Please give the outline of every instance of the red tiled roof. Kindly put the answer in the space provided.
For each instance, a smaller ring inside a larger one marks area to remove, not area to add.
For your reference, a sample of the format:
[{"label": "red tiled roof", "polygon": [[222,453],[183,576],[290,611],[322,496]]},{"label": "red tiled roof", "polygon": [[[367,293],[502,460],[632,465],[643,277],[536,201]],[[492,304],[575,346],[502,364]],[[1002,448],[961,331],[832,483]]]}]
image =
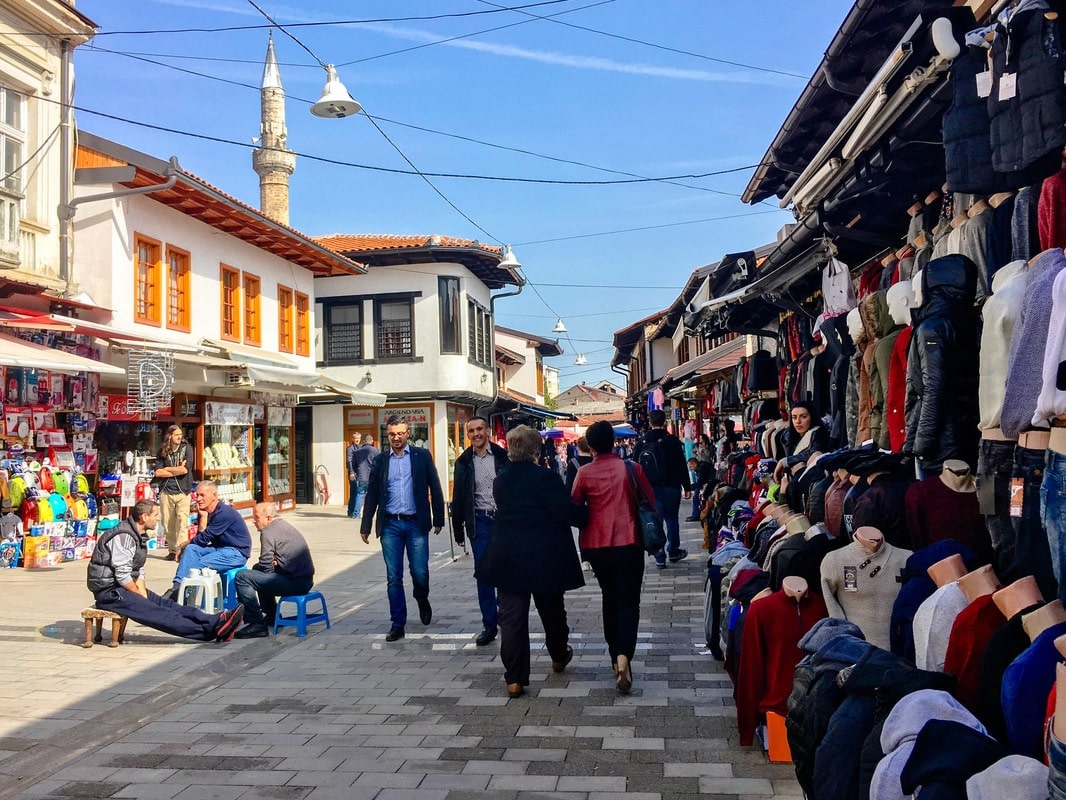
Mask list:
[{"label": "red tiled roof", "polygon": [[433,247],[447,247],[476,248],[493,253],[501,253],[501,248],[472,240],[449,236],[429,235],[375,234],[331,234],[312,238],[323,246],[338,253]]}]

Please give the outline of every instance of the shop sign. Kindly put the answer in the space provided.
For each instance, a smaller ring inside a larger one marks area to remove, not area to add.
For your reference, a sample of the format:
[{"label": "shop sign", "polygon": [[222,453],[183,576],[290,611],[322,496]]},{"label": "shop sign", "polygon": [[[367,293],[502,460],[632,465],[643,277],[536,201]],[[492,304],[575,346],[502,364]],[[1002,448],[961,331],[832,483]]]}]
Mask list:
[{"label": "shop sign", "polygon": [[260,392],[251,392],[250,397],[254,402],[266,406],[295,407],[298,402],[298,396],[295,394],[283,394]]},{"label": "shop sign", "polygon": [[380,424],[384,426],[389,418],[394,416],[407,423],[411,426],[419,424],[424,425],[428,425],[430,417],[430,407],[397,407],[395,408],[386,408],[378,410]]},{"label": "shop sign", "polygon": [[249,427],[253,424],[254,406],[247,404],[241,404],[207,401],[205,405],[205,423],[215,425],[229,425]]},{"label": "shop sign", "polygon": [[[100,395],[97,405],[98,415],[103,416],[110,421],[138,421],[142,419],[142,413],[140,409],[140,401],[136,397],[129,395]],[[172,411],[172,403],[157,410],[157,414],[169,415]]]},{"label": "shop sign", "polygon": [[288,408],[281,408],[269,407],[266,409],[267,417],[267,426],[288,427],[292,425],[292,410]]},{"label": "shop sign", "polygon": [[375,421],[375,410],[370,408],[349,408],[346,412],[346,426],[350,428],[352,427],[365,428],[373,428]]}]

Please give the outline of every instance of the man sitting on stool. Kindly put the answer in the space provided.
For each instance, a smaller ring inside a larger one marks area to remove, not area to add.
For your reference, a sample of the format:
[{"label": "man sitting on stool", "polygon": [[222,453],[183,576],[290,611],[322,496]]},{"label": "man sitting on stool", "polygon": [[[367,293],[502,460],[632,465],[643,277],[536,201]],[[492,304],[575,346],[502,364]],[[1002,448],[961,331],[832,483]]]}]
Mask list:
[{"label": "man sitting on stool", "polygon": [[187,577],[193,568],[211,568],[220,573],[236,568],[245,566],[251,553],[251,537],[246,523],[238,511],[230,505],[221,502],[216,484],[205,479],[197,484],[195,495],[199,518],[199,531],[196,536],[186,543],[180,554],[178,568],[174,578],[174,584],[167,596],[176,601],[181,581]]},{"label": "man sitting on stool", "polygon": [[251,568],[237,573],[234,579],[238,598],[245,608],[244,617],[247,624],[235,634],[238,639],[265,637],[269,635],[269,627],[275,617],[278,597],[306,595],[313,586],[314,566],[306,540],[294,526],[278,517],[275,504],[270,502],[256,504],[252,514],[253,523],[261,536],[259,561]]},{"label": "man sitting on stool", "polygon": [[94,595],[97,608],[119,614],[148,627],[177,636],[200,641],[229,641],[235,634],[243,616],[243,605],[216,615],[205,614],[196,607],[182,605],[146,589],[144,568],[147,557],[147,530],[154,530],[159,520],[159,507],[154,500],[141,500],[134,505],[129,516],[117,526],[100,534],[88,567],[87,586]]}]

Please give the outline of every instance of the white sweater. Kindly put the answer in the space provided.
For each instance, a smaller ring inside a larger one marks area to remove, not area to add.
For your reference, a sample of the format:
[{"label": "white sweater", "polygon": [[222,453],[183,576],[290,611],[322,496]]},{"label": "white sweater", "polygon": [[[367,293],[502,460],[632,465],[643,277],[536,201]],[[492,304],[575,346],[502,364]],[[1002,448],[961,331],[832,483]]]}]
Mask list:
[{"label": "white sweater", "polygon": [[999,428],[1004,398],[1012,333],[1021,313],[1025,289],[1026,262],[1019,260],[1007,264],[994,274],[992,284],[992,293],[982,308],[983,326],[979,359],[979,404],[980,416],[979,429],[984,430]]},{"label": "white sweater", "polygon": [[917,668],[932,671],[943,672],[949,636],[955,619],[968,604],[968,600],[955,581],[940,587],[920,605],[914,616],[912,625],[916,657]]},{"label": "white sweater", "polygon": [[1053,305],[1043,363],[1042,376],[1042,388],[1037,401],[1037,407],[1032,419],[1032,425],[1044,427],[1049,419],[1066,413],[1066,392],[1058,387],[1057,382],[1060,363],[1066,360],[1066,270],[1062,270],[1056,278],[1053,287]]}]

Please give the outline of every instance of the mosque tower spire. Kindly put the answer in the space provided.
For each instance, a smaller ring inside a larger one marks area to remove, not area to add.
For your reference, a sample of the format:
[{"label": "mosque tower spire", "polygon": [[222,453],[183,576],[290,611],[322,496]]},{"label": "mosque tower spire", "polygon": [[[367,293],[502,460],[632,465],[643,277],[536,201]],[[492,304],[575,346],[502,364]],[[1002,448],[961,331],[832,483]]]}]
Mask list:
[{"label": "mosque tower spire", "polygon": [[266,215],[285,225],[289,225],[289,180],[295,169],[295,154],[286,147],[287,135],[285,121],[285,96],[271,34],[268,43],[261,88],[261,113],[260,146],[252,152],[252,165],[260,180],[260,210]]}]

